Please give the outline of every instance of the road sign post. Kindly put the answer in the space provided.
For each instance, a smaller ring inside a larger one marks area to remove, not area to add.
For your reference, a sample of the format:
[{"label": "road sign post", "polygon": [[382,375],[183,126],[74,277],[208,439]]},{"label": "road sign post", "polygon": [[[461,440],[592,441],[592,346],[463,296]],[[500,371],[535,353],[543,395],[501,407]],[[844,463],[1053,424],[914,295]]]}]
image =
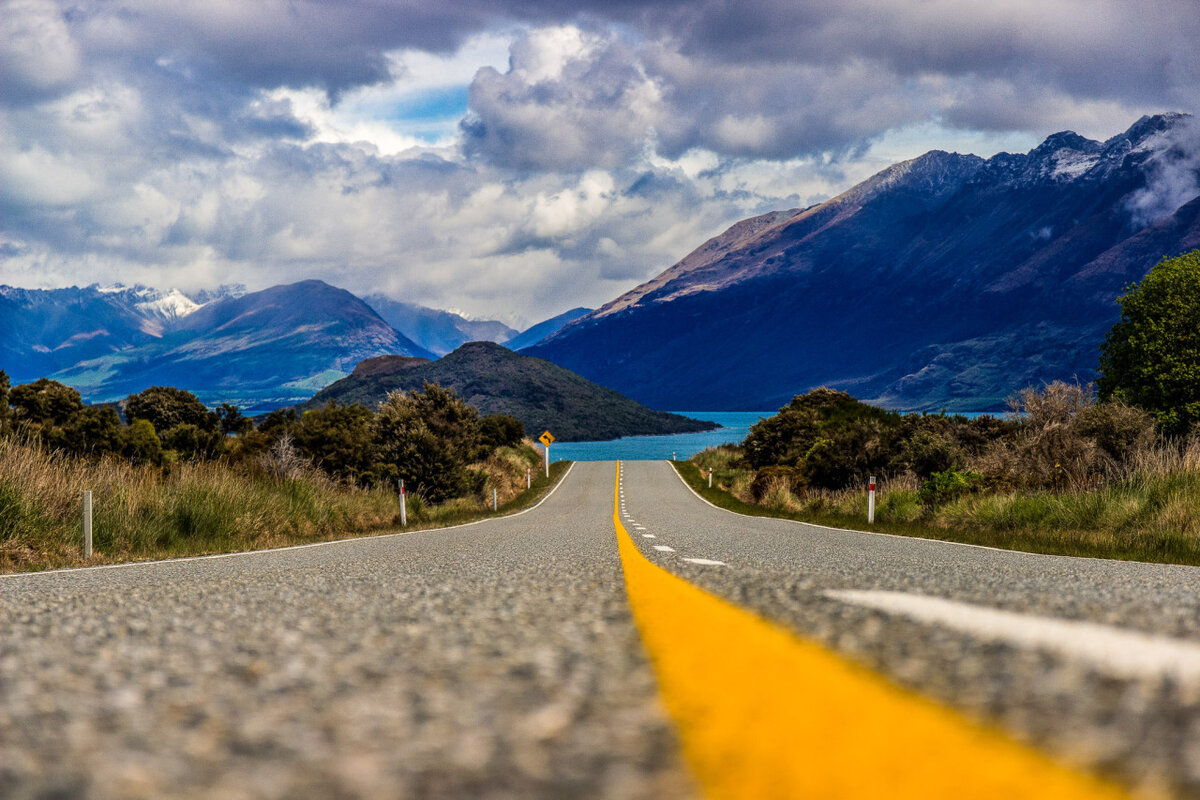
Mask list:
[{"label": "road sign post", "polygon": [[550,455],[550,446],[555,439],[555,437],[547,430],[539,437],[539,441],[545,446],[545,473],[547,478],[549,477]]},{"label": "road sign post", "polygon": [[869,477],[867,521],[869,525],[874,523],[875,502],[876,480],[874,476]]}]

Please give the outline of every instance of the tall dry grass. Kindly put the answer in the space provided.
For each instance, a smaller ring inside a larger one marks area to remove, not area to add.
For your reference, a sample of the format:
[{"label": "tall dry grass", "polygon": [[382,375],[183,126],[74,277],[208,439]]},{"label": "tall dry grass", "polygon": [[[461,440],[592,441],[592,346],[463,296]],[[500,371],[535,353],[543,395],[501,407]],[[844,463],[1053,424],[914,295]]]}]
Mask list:
[{"label": "tall dry grass", "polygon": [[[304,464],[285,463],[288,453],[275,454],[277,462],[235,466],[222,462],[175,463],[168,469],[132,465],[120,459],[87,460],[49,451],[43,445],[0,437],[0,571],[49,568],[81,564],[81,491],[93,491],[94,563],[102,563],[265,548],[323,540],[398,527],[400,519],[397,496],[389,490],[365,490],[335,484],[322,473]],[[501,490],[502,503],[515,503],[524,491],[525,464],[537,461],[533,448],[504,448],[479,467],[488,473],[487,497],[462,498],[434,508],[412,498],[408,516],[410,526],[437,526],[490,511],[491,484]]]},{"label": "tall dry grass", "polygon": [[[879,479],[874,529],[1039,552],[1181,563],[1200,564],[1200,436],[1184,442],[1145,440],[1122,461],[1106,460],[1101,473],[1064,482],[1062,488],[1004,489],[965,494],[946,505],[923,505],[917,479],[911,474]],[[748,489],[752,472],[738,463],[736,448],[724,448],[722,452],[704,451],[692,461],[698,469],[684,470],[694,487],[702,487],[708,467],[713,465],[716,482],[734,510],[764,513],[840,527],[866,528],[867,497],[865,487],[835,491],[809,490],[799,497],[790,493],[784,480],[773,483],[757,503]]]}]

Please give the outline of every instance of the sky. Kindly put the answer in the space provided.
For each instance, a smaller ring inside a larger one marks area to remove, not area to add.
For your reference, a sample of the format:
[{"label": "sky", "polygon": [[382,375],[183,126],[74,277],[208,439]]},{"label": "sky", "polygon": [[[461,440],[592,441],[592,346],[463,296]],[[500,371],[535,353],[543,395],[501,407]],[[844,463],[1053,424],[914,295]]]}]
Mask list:
[{"label": "sky", "polygon": [[1194,0],[515,0],[3,0],[0,9],[0,284],[37,288],[117,283],[195,290],[239,282],[252,290],[315,277],[362,295],[372,293],[525,326],[575,306],[598,306],[651,277],[742,217],[822,202],[894,162],[936,149],[983,154],[1028,151],[1051,133],[1068,129],[1101,140],[1123,131],[1144,114],[1200,111],[1200,8]]}]

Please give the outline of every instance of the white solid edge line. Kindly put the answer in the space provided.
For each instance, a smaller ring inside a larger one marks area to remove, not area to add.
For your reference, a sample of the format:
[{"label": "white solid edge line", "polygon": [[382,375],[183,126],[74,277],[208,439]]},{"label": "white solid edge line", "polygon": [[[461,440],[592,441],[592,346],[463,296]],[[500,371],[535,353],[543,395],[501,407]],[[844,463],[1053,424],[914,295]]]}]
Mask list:
[{"label": "white solid edge line", "polygon": [[0,581],[11,579],[54,574],[172,564],[194,561],[229,558],[312,548],[368,540],[380,540],[423,533],[432,533],[458,529],[495,521],[514,518],[535,510],[548,500],[564,483],[577,462],[572,462],[568,469],[546,495],[533,506],[514,513],[438,528],[429,528],[383,534],[366,535],[313,543],[272,548],[166,559],[127,562],[83,567],[74,567],[0,575]]},{"label": "white solid edge line", "polygon": [[783,517],[750,515],[717,506],[700,495],[690,486],[676,468],[672,467],[672,471],[688,491],[705,504],[719,511],[751,519],[770,519],[802,526],[846,533],[854,533],[900,540],[929,542],[935,544],[977,549],[1009,554],[1051,559],[1071,559],[1093,561],[1109,561],[1126,564],[1146,564],[1154,566],[1182,566],[1153,562],[1146,562],[1083,556],[1071,556],[1037,553],[1021,550],[1008,549],[947,540],[931,539],[925,537],[895,534],[877,531],[867,531],[851,528],[840,528],[790,519]]},{"label": "white solid edge line", "polygon": [[829,590],[824,596],[846,603],[900,615],[924,623],[933,623],[987,640],[1040,649],[1085,662],[1117,677],[1132,679],[1170,677],[1182,682],[1200,681],[1200,644],[1094,623],[1023,614],[934,597],[887,591]]}]

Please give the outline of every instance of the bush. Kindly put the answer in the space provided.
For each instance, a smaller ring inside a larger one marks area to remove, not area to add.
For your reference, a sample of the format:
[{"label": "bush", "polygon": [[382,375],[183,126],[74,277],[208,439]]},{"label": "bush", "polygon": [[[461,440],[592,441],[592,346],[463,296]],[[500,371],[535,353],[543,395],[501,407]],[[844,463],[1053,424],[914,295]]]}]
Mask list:
[{"label": "bush", "polygon": [[152,424],[149,420],[139,419],[133,421],[128,427],[122,430],[121,443],[121,452],[134,463],[141,464],[161,464],[163,460],[163,450],[161,442]]},{"label": "bush", "polygon": [[956,469],[952,468],[944,471],[933,473],[930,478],[921,484],[918,495],[922,503],[926,506],[942,505],[953,501],[964,495],[978,490],[983,482],[983,477],[979,474],[971,471],[960,472]]},{"label": "bush", "polygon": [[83,410],[84,405],[78,391],[61,383],[45,378],[30,383],[17,386],[9,391],[9,398],[14,414],[15,421],[45,429],[64,426],[75,413]]},{"label": "bush", "polygon": [[334,401],[321,408],[307,411],[291,429],[291,433],[299,450],[321,469],[336,479],[365,486],[378,482],[381,470],[379,449],[376,445],[372,425],[374,414],[362,404],[341,405]]},{"label": "bush", "polygon": [[427,382],[422,391],[392,392],[381,406],[374,422],[375,440],[390,477],[403,479],[409,489],[435,504],[471,493],[477,489],[478,481],[466,466],[486,456],[482,445],[477,411],[455,395],[453,391]]},{"label": "bush", "polygon": [[495,414],[484,416],[480,421],[480,434],[483,445],[490,451],[503,447],[514,447],[520,444],[525,435],[523,424],[514,416],[506,414]]},{"label": "bush", "polygon": [[771,490],[773,486],[783,485],[794,495],[800,497],[804,495],[808,485],[807,478],[802,470],[790,467],[772,465],[760,469],[756,471],[749,487],[750,495],[756,503],[760,503]]},{"label": "bush", "polygon": [[220,417],[207,409],[193,393],[168,386],[153,386],[141,392],[127,397],[125,403],[125,414],[130,421],[141,419],[148,420],[159,434],[181,425],[191,425],[203,431],[216,432],[220,430]]}]

